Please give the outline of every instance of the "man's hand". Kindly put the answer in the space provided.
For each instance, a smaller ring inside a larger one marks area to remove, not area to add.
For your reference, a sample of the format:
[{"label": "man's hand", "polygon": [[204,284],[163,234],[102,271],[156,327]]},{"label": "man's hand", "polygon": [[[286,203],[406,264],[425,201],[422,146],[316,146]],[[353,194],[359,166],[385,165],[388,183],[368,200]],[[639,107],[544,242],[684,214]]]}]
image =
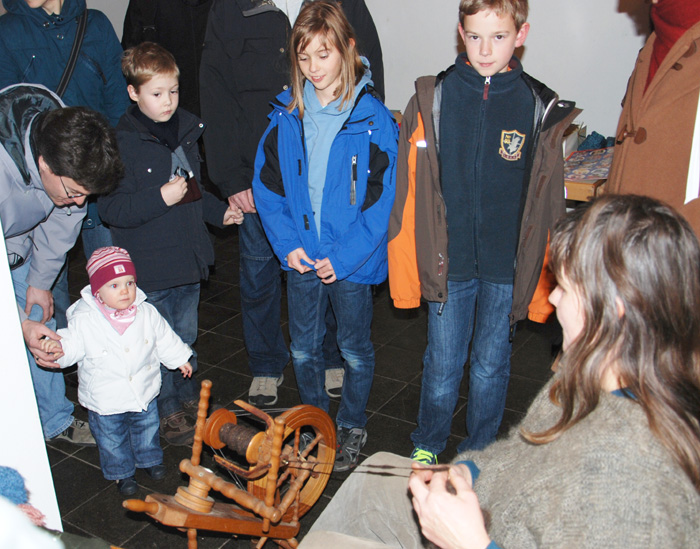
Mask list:
[{"label": "man's hand", "polygon": [[[420,523],[423,535],[438,547],[445,549],[484,549],[490,544],[490,539],[486,531],[483,517],[476,494],[471,486],[471,476],[466,466],[453,466],[446,472],[433,472],[429,475],[419,468],[409,479],[409,489],[412,494],[412,502]],[[429,476],[428,483],[423,479]]]},{"label": "man's hand", "polygon": [[44,325],[43,323],[27,319],[22,322],[22,331],[25,342],[29,350],[34,357],[38,365],[50,368],[59,368],[60,366],[55,362],[56,358],[52,354],[45,352],[42,348],[41,340],[44,336],[57,341],[61,339],[59,335]]},{"label": "man's hand", "polygon": [[252,189],[247,189],[236,194],[229,196],[228,199],[229,205],[233,208],[239,208],[245,213],[256,213],[255,203],[254,201]]},{"label": "man's hand", "polygon": [[309,266],[306,265],[301,262],[303,260],[309,264],[313,265],[314,263],[308,256],[305,251],[302,247],[301,247],[289,252],[286,258],[288,266],[302,274],[312,270]]},{"label": "man's hand", "polygon": [[324,284],[331,284],[337,280],[334,269],[328,257],[315,262],[316,274],[321,280]]},{"label": "man's hand", "polygon": [[187,183],[184,177],[181,176],[177,176],[161,187],[161,194],[163,199],[167,206],[172,206],[180,202],[187,192]]},{"label": "man's hand", "polygon": [[42,290],[28,285],[26,296],[26,300],[25,313],[29,316],[31,310],[34,305],[38,305],[43,309],[42,323],[46,323],[49,319],[53,317],[54,311],[54,303],[52,294],[50,290]]}]

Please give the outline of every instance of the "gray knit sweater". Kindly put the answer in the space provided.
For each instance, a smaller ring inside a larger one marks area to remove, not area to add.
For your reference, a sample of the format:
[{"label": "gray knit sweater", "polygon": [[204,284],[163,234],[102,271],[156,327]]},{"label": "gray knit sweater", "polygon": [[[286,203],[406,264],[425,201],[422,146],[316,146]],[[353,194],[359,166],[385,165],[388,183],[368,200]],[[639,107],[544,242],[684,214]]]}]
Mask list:
[{"label": "gray knit sweater", "polygon": [[[471,460],[482,470],[474,486],[482,507],[491,514],[490,537],[501,547],[510,549],[541,548],[620,548],[655,547],[700,548],[700,496],[684,473],[650,431],[646,417],[640,407],[631,399],[606,393],[602,395],[598,406],[587,418],[561,435],[556,441],[543,445],[532,445],[521,437],[516,427],[505,440],[493,444],[481,452],[465,452],[454,461]],[[537,396],[521,426],[536,432],[552,426],[559,419],[560,409],[549,401],[550,382]]]}]

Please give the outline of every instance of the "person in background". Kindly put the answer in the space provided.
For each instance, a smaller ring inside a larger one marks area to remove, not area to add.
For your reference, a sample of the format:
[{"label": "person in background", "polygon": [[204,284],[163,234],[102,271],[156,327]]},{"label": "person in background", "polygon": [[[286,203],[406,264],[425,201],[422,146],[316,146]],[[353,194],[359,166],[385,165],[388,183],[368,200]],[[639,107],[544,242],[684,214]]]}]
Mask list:
[{"label": "person in background", "polygon": [[163,479],[166,474],[159,438],[159,420],[156,399],[161,387],[160,364],[170,369],[179,369],[184,377],[192,376],[192,367],[187,361],[193,352],[173,331],[167,322],[151,304],[145,302],[146,296],[136,285],[136,272],[127,250],[112,246],[97,249],[86,263],[90,284],[81,290],[81,298],[68,309],[68,328],[57,330],[60,340],[42,339],[42,349],[54,356],[57,366],[64,368],[78,363],[78,396],[80,403],[89,410],[89,424],[97,442],[102,472],[107,480],[116,480],[120,493],[126,496],[134,495],[138,488],[134,476],[136,467],[143,468],[153,480]]},{"label": "person in background", "polygon": [[396,122],[371,87],[371,72],[357,52],[352,28],[336,2],[319,0],[305,5],[296,20],[289,43],[292,88],[277,96],[270,124],[259,144],[252,190],[263,226],[286,275],[292,360],[302,402],[329,411],[329,399],[324,390],[325,368],[323,345],[327,307],[332,307],[337,323],[337,341],[347,368],[337,418],[337,447],[334,470],[342,472],[354,468],[367,438],[365,410],[373,380],[375,352],[370,338],[373,303],[371,285],[383,282],[387,276],[386,239],[389,213],[394,199],[397,140]]},{"label": "person in background", "polygon": [[[280,310],[281,298],[280,265],[267,239],[257,214],[251,189],[257,145],[267,126],[271,103],[277,95],[290,87],[287,45],[292,26],[304,2],[300,0],[214,0],[208,22],[201,62],[200,81],[200,98],[203,118],[209,126],[204,136],[209,177],[231,204],[241,208],[246,214],[246,221],[239,229],[240,255],[240,289],[244,340],[253,377],[248,397],[249,402],[257,406],[271,406],[277,402],[277,388],[283,381],[283,370],[290,357],[282,334]],[[345,0],[339,3],[356,34],[358,51],[369,60],[375,89],[381,97],[385,96],[381,47],[373,20],[364,0]],[[325,389],[329,396],[339,397],[342,391],[343,369],[335,337],[335,319],[329,308],[324,353],[327,368]]]},{"label": "person in background", "polygon": [[[113,28],[105,14],[97,10],[87,8],[85,0],[2,0],[7,13],[0,17],[0,89],[12,84],[27,82],[41,84],[56,92],[69,59],[78,28],[77,20],[87,10],[87,24],[84,37],[73,73],[61,98],[66,105],[88,107],[101,113],[115,126],[129,103],[120,66],[122,50]],[[111,235],[99,217],[95,200],[88,199],[87,213],[82,225],[81,236],[85,257],[89,258],[96,248],[111,245]],[[55,314],[58,327],[66,327],[66,310],[70,304],[66,264],[54,286]]]},{"label": "person in background", "polygon": [[495,439],[503,416],[510,373],[510,358],[516,321],[525,318],[541,272],[549,229],[564,210],[564,185],[561,143],[563,133],[579,112],[572,102],[560,101],[555,92],[525,73],[514,51],[524,43],[529,31],[527,0],[461,0],[458,29],[467,51],[457,57],[455,64],[435,77],[424,77],[416,80],[416,92],[405,110],[400,134],[396,200],[389,227],[389,286],[396,308],[418,308],[421,298],[428,301],[428,344],[424,354],[418,426],[410,436],[414,444],[413,459],[434,465],[448,440],[465,365],[469,359],[469,384],[466,413],[467,438],[458,446],[460,451],[483,448]]},{"label": "person in background", "polygon": [[606,192],[642,194],[666,201],[687,218],[696,232],[700,236],[700,103],[700,3],[695,0],[652,0],[651,14],[654,30],[639,54],[630,77],[618,125],[612,165],[606,185]]},{"label": "person in background", "polygon": [[415,462],[407,485],[405,469],[410,460],[385,453],[373,455],[340,488],[300,545],[301,549],[329,547],[423,547],[426,539],[437,547],[454,549],[539,548],[615,548],[664,547],[682,549],[696,546],[700,535],[700,362],[700,244],[686,220],[668,206],[647,197],[609,195],[573,211],[555,225],[551,245],[551,265],[559,285],[550,296],[563,330],[563,348],[554,365],[555,374],[534,400],[522,422],[505,438],[480,451],[470,451],[457,456],[448,470],[436,471]]},{"label": "person in background", "polygon": [[[192,347],[197,338],[200,281],[208,277],[210,265],[214,264],[214,249],[205,223],[219,227],[243,222],[243,214],[200,187],[200,158],[196,142],[205,129],[204,123],[191,113],[179,108],[179,70],[173,56],[163,46],[150,42],[144,42],[124,52],[122,65],[131,99],[135,102],[122,117],[117,128],[117,138],[126,173],[115,190],[98,201],[100,214],[109,225],[115,245],[128,249],[135,266],[140,285],[148,299],[185,343]],[[192,442],[200,388],[192,377],[185,378],[162,366],[162,385],[158,400],[161,435],[171,444],[186,445]],[[193,373],[197,371],[197,357],[195,351],[190,361]]]},{"label": "person in background", "polygon": [[44,337],[56,338],[51,289],[65,260],[66,254],[75,244],[85,212],[85,203],[87,195],[110,192],[117,184],[123,169],[113,128],[101,114],[82,107],[65,108],[57,95],[42,86],[22,84],[0,90],[0,214],[17,304],[44,437],[48,439],[58,439],[81,445],[95,445],[87,424],[73,416],[73,405],[66,397],[63,373],[43,369],[54,366],[54,359],[41,349],[40,340]]}]

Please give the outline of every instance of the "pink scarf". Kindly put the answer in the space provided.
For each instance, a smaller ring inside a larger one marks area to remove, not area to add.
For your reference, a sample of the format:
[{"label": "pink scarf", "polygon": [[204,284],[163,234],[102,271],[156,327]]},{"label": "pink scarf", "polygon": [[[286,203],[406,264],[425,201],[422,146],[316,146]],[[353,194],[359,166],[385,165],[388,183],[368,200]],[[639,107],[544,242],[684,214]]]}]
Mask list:
[{"label": "pink scarf", "polygon": [[95,300],[99,309],[114,329],[122,336],[126,330],[134,321],[137,313],[137,306],[132,304],[131,306],[123,310],[113,309],[106,306],[99,295],[95,295]]}]

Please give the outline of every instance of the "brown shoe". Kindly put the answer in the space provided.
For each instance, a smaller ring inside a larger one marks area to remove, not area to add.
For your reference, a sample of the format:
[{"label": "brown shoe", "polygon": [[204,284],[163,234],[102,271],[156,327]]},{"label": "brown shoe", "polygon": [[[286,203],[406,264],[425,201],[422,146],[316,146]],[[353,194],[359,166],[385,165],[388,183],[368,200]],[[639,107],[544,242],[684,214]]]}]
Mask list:
[{"label": "brown shoe", "polygon": [[195,428],[194,424],[189,421],[184,411],[179,411],[160,419],[160,435],[169,443],[175,445],[189,446],[193,441]]}]

